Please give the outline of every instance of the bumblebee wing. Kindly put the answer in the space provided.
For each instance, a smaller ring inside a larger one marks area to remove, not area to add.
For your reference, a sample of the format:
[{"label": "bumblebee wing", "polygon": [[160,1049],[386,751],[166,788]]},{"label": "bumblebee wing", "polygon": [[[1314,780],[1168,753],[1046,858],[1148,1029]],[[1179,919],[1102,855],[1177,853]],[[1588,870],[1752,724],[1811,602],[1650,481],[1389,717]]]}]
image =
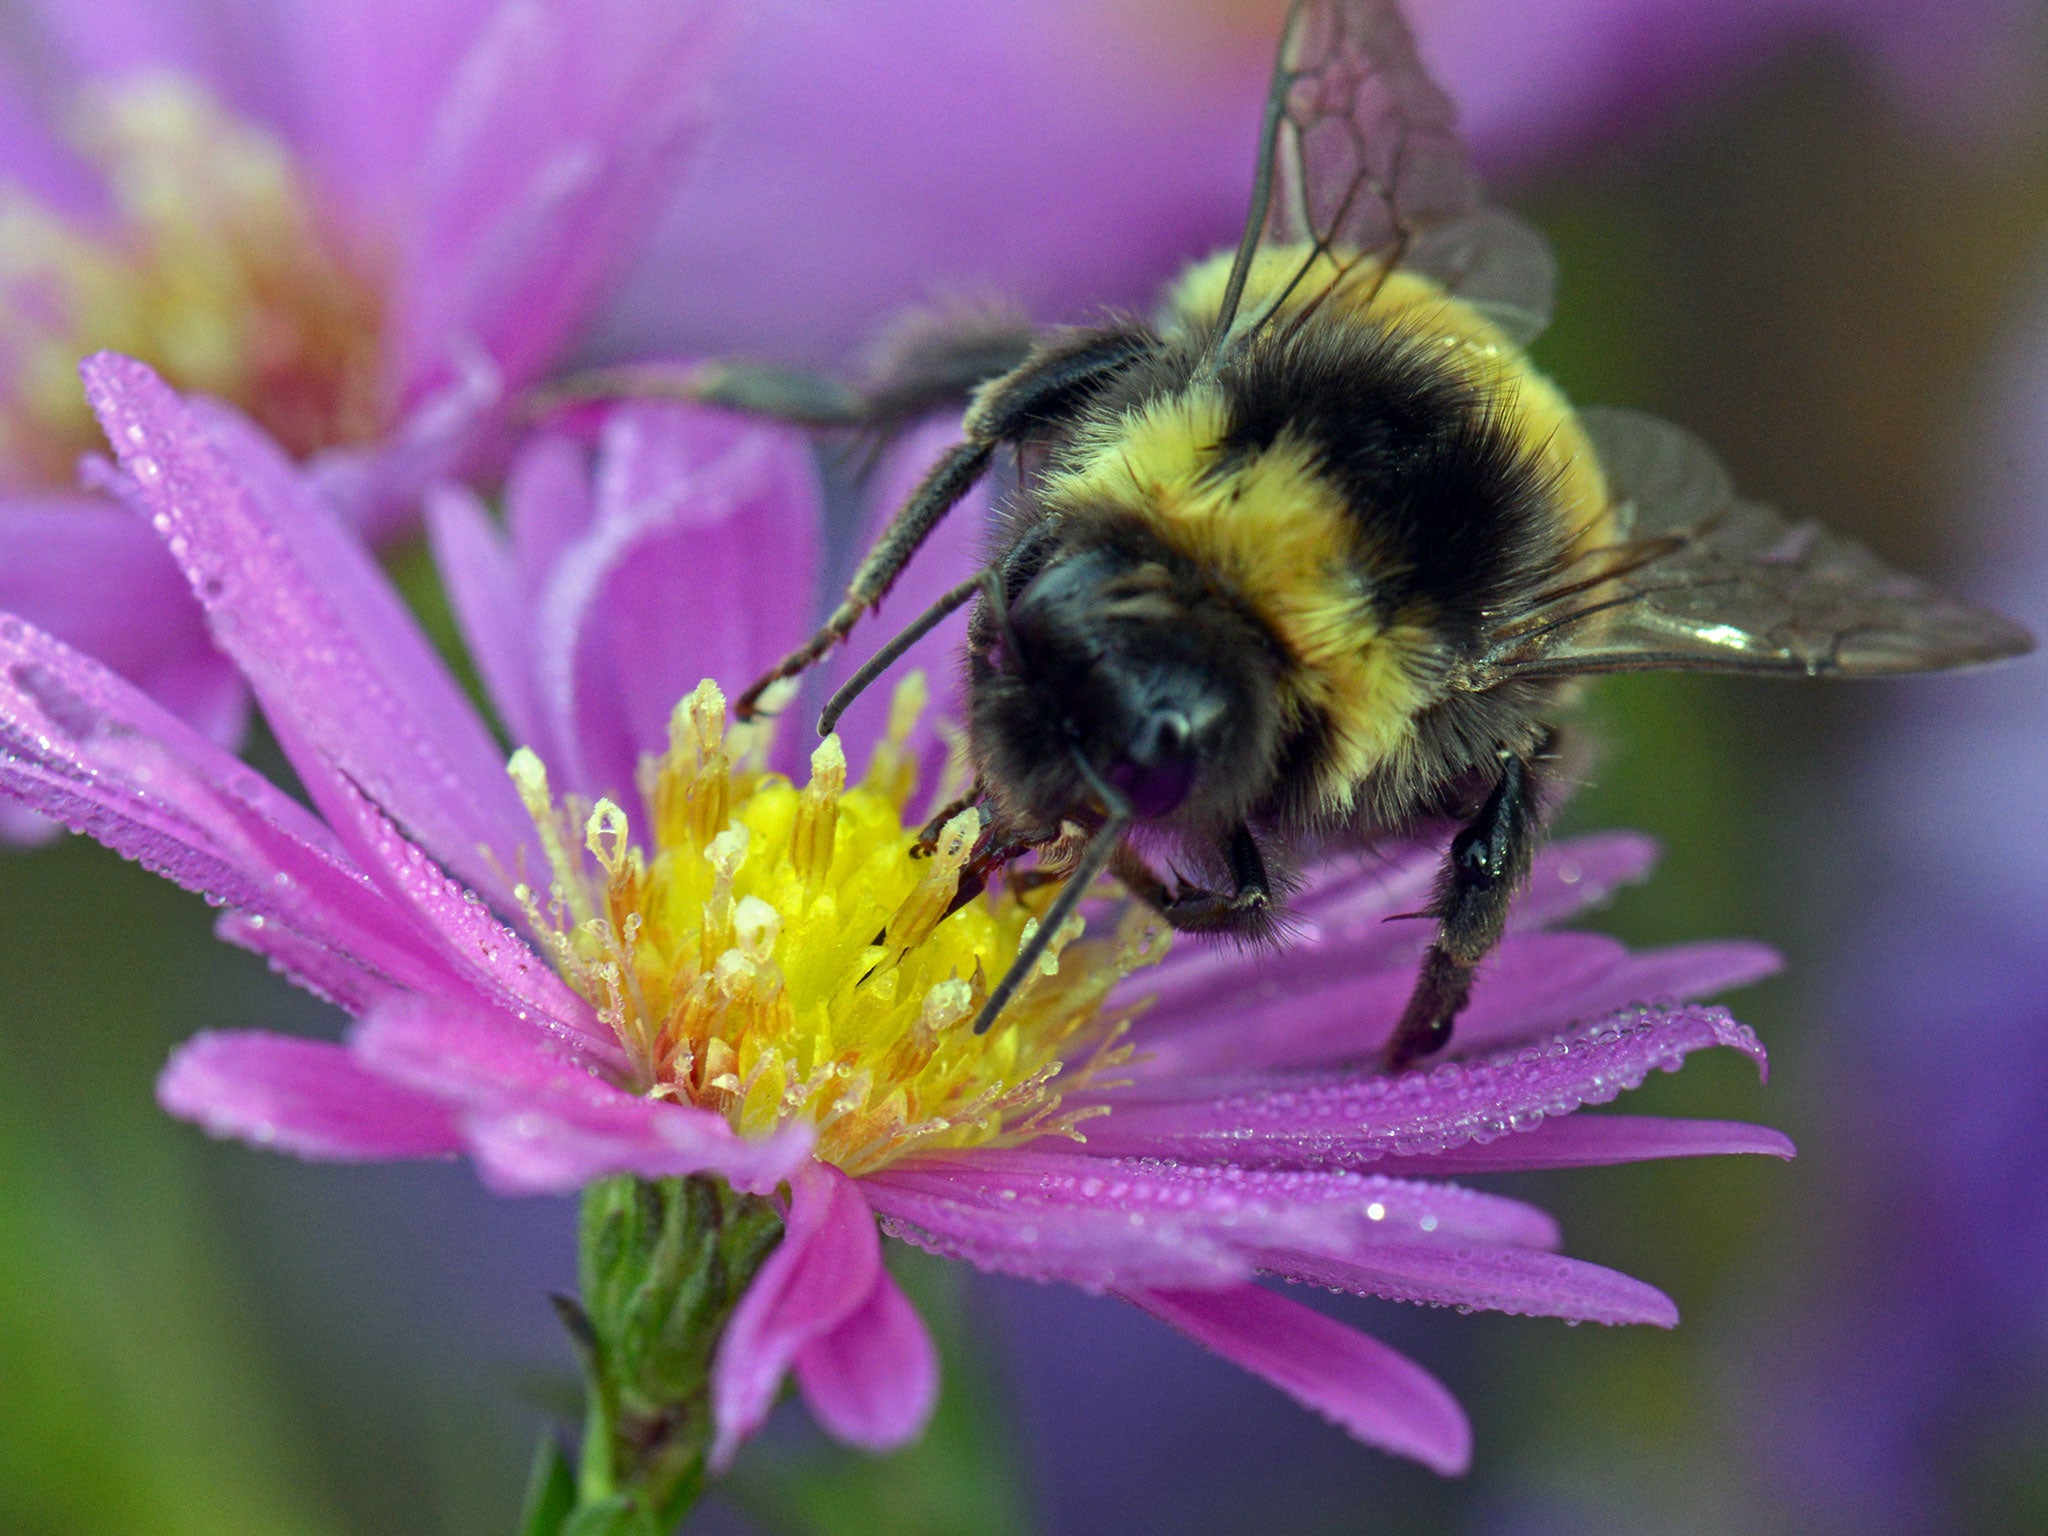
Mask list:
[{"label": "bumblebee wing", "polygon": [[1455,130],[1453,105],[1425,70],[1396,0],[1294,0],[1282,38],[1268,97],[1253,201],[1226,291],[1218,337],[1227,334],[1253,260],[1262,246],[1307,244],[1342,258],[1382,258],[1424,271],[1488,312],[1519,344],[1540,332],[1550,313],[1555,271],[1547,245],[1531,228],[1501,210],[1484,206],[1468,150]]},{"label": "bumblebee wing", "polygon": [[1998,615],[1964,604],[1886,565],[1865,547],[1810,523],[1791,523],[1763,507],[1740,499],[1713,453],[1684,429],[1632,410],[1588,409],[1580,417],[1601,456],[1624,541],[1583,555],[1557,588],[1506,621],[1467,684],[1484,687],[1502,679],[1658,669],[1876,677],[1965,666],[2023,653],[2034,644],[2025,631]]}]

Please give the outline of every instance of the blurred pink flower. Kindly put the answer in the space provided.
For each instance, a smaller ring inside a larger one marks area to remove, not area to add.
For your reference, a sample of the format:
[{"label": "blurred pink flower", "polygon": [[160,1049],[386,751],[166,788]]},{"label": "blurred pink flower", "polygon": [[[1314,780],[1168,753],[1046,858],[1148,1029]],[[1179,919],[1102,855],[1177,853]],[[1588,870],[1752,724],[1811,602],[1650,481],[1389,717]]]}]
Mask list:
[{"label": "blurred pink flower", "polygon": [[1557,1253],[1557,1225],[1536,1207],[1444,1182],[1444,1176],[1727,1152],[1791,1153],[1778,1133],[1740,1124],[1578,1113],[1715,1044],[1764,1060],[1756,1038],[1718,1009],[1641,1001],[1713,993],[1772,969],[1768,951],[1729,942],[1643,952],[1550,926],[1645,870],[1651,850],[1628,835],[1582,839],[1546,853],[1461,1026],[1456,1058],[1392,1078],[1361,1068],[1397,1017],[1426,935],[1386,919],[1423,899],[1438,851],[1419,842],[1313,872],[1284,970],[1211,947],[1167,956],[1142,912],[1073,940],[987,1036],[967,1031],[971,972],[1014,954],[1026,914],[1012,895],[942,917],[969,826],[910,861],[902,721],[857,785],[828,741],[804,790],[749,763],[702,674],[746,678],[805,630],[817,588],[817,500],[799,438],[676,406],[626,406],[608,416],[594,458],[569,436],[540,436],[517,457],[503,535],[467,491],[444,492],[432,511],[437,549],[466,638],[521,751],[508,777],[493,739],[383,579],[281,452],[230,410],[180,399],[139,363],[103,356],[87,365],[90,395],[123,464],[316,806],[308,812],[104,669],[15,619],[0,620],[0,789],[223,904],[222,933],[356,1016],[345,1045],[248,1032],[203,1035],[176,1054],[159,1087],[165,1106],[220,1133],[319,1159],[468,1155],[498,1191],[571,1190],[602,1174],[714,1174],[753,1193],[786,1187],[786,1235],[734,1313],[715,1360],[716,1463],[763,1420],[788,1370],[832,1433],[877,1448],[914,1435],[934,1400],[935,1358],[923,1327],[880,1263],[876,1227],[981,1268],[1120,1294],[1373,1444],[1454,1473],[1468,1462],[1469,1426],[1445,1388],[1401,1355],[1255,1280],[1260,1275],[1431,1304],[1670,1326],[1675,1308],[1644,1283]]},{"label": "blurred pink flower", "polygon": [[351,521],[372,535],[391,530],[429,480],[496,449],[507,397],[555,363],[619,273],[696,146],[703,96],[725,28],[725,0],[447,0],[443,3],[36,0],[16,9],[0,59],[0,604],[94,654],[216,741],[238,740],[247,698],[156,540],[110,497],[73,487],[74,462],[98,440],[75,380],[79,357],[108,346],[146,357],[183,388],[232,400],[302,460]]}]

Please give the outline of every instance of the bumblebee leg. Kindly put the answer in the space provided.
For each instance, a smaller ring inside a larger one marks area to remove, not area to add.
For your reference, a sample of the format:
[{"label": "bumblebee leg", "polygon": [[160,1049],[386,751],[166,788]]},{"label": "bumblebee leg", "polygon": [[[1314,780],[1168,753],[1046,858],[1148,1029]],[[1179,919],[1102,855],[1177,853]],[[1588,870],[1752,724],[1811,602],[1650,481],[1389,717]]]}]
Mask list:
[{"label": "bumblebee leg", "polygon": [[1453,839],[1430,913],[1439,919],[1439,929],[1385,1056],[1388,1070],[1400,1070],[1446,1046],[1456,1017],[1468,999],[1474,968],[1500,941],[1513,893],[1529,873],[1538,823],[1537,776],[1530,759],[1516,753],[1504,756],[1500,779],[1477,814]]},{"label": "bumblebee leg", "polygon": [[1136,329],[1083,332],[1056,346],[1045,348],[981,391],[965,420],[966,439],[943,454],[892,520],[856,570],[845,596],[818,631],[742,694],[734,707],[738,719],[752,719],[762,693],[779,680],[801,674],[847,636],[863,614],[880,602],[930,532],[985,473],[996,448],[1007,442],[1020,442],[1070,414],[1112,376],[1158,343],[1152,332]]},{"label": "bumblebee leg", "polygon": [[1155,909],[1178,931],[1237,934],[1248,938],[1263,934],[1271,925],[1272,894],[1270,879],[1257,843],[1247,826],[1238,826],[1224,842],[1222,853],[1234,887],[1228,894],[1192,886],[1170,886],[1129,846],[1120,847],[1112,861],[1111,869],[1133,895]]}]

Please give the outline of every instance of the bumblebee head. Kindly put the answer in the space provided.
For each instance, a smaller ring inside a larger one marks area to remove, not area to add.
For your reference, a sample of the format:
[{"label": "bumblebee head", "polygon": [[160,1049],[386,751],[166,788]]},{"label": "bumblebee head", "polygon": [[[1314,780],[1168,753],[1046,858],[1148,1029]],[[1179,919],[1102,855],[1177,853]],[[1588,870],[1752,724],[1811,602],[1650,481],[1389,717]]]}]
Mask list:
[{"label": "bumblebee head", "polygon": [[1124,795],[1137,819],[1198,826],[1234,824],[1266,787],[1278,741],[1278,661],[1268,637],[1188,565],[1162,552],[1098,547],[1071,553],[1056,552],[1032,573],[1008,605],[1006,624],[983,608],[971,652],[973,746],[992,797],[1011,821],[1050,831],[1062,820],[1101,809],[1076,759]]}]

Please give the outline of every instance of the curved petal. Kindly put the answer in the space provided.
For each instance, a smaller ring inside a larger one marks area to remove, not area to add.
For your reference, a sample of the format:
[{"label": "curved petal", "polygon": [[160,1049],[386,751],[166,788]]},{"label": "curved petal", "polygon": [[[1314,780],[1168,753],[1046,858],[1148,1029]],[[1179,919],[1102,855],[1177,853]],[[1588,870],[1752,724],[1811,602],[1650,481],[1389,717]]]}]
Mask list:
[{"label": "curved petal", "polygon": [[876,1453],[895,1449],[918,1438],[936,1406],[939,1383],[937,1350],[914,1307],[886,1270],[881,1271],[866,1302],[828,1334],[801,1347],[795,1358],[795,1372],[806,1401],[824,1428],[836,1438]]},{"label": "curved petal", "polygon": [[1463,1473],[1471,1459],[1471,1426],[1454,1398],[1436,1379],[1393,1349],[1290,1298],[1252,1285],[1218,1291],[1129,1291],[1126,1298],[1226,1359],[1262,1377],[1365,1444],[1416,1460],[1445,1476]]},{"label": "curved petal", "polygon": [[502,876],[533,834],[489,734],[382,574],[271,445],[217,411],[203,421],[143,364],[101,353],[84,364],[89,396],[135,488],[209,614],[215,637],[247,675],[281,736],[303,744],[296,765],[315,799],[327,805],[343,777],[357,784],[462,879],[511,908]]},{"label": "curved petal", "polygon": [[234,1138],[316,1160],[360,1161],[452,1155],[462,1149],[462,1139],[448,1105],[368,1072],[339,1046],[263,1032],[199,1034],[175,1052],[158,1081],[157,1096],[166,1112],[197,1123],[214,1136]]},{"label": "curved petal", "polygon": [[1635,1011],[1578,1026],[1545,1042],[1471,1061],[1447,1062],[1394,1075],[1316,1076],[1215,1098],[1119,1104],[1111,1114],[1089,1123],[1090,1147],[1101,1152],[1282,1168],[1360,1167],[1391,1155],[1431,1154],[1512,1135],[1588,1104],[1606,1103],[1656,1070],[1676,1070],[1690,1051],[1718,1044],[1740,1050],[1764,1068],[1764,1052],[1754,1033],[1715,1007]]},{"label": "curved petal", "polygon": [[859,1313],[883,1276],[875,1220],[856,1185],[830,1165],[811,1163],[794,1173],[783,1240],[761,1269],[735,1309],[719,1341],[713,1366],[711,1392],[715,1435],[708,1459],[714,1472],[727,1468],[741,1445],[764,1421],[787,1371],[806,1347],[825,1339]]},{"label": "curved petal", "polygon": [[107,670],[12,617],[0,616],[0,791],[29,808],[93,837],[118,853],[243,914],[237,937],[288,967],[310,947],[320,954],[318,990],[333,992],[348,971],[352,988],[402,985],[441,995],[467,991],[424,934],[350,861],[328,828],[248,768]]},{"label": "curved petal", "polygon": [[411,1089],[443,1098],[458,1108],[465,1141],[487,1183],[505,1193],[570,1192],[595,1178],[619,1172],[654,1178],[712,1172],[745,1191],[766,1193],[807,1164],[809,1129],[796,1125],[756,1141],[738,1136],[715,1112],[629,1093],[513,1016],[407,998],[377,1008],[350,1034],[349,1050],[367,1068]]},{"label": "curved petal", "polygon": [[431,489],[427,502],[427,530],[433,557],[463,640],[510,740],[538,751],[545,762],[553,756],[540,732],[542,719],[530,637],[530,617],[511,550],[492,521],[480,497],[466,485],[444,483]]},{"label": "curved petal", "polygon": [[736,692],[807,635],[812,620],[821,507],[808,449],[797,434],[683,406],[648,405],[623,408],[608,418],[599,461],[597,519],[563,557],[539,606],[538,662],[549,733],[568,757],[559,770],[566,788],[631,805],[640,755],[665,749],[673,707],[707,676]]}]

